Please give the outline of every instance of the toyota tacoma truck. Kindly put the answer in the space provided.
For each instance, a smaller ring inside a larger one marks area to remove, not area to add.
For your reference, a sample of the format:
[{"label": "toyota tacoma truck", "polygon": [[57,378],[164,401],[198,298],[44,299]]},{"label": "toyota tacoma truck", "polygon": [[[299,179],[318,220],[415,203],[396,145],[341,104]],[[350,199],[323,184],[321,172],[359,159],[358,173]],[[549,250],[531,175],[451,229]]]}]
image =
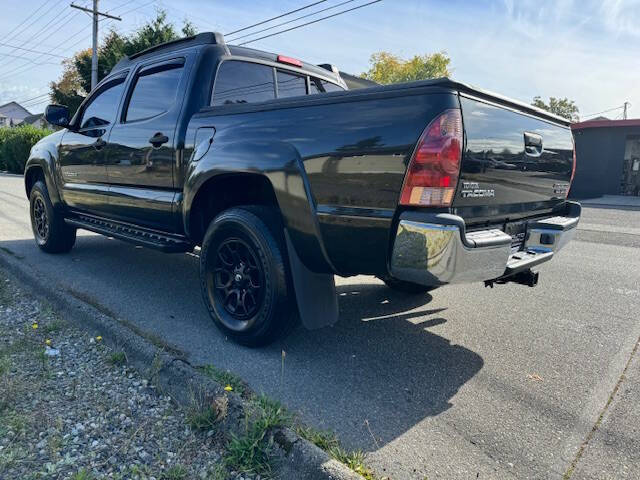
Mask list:
[{"label": "toyota tacoma truck", "polygon": [[202,296],[214,323],[233,340],[250,347],[267,344],[286,332],[298,318],[309,329],[335,323],[339,315],[333,276],[377,275],[391,288],[416,295],[443,285],[467,282],[537,284],[538,274],[532,269],[552,258],[575,235],[581,205],[566,200],[575,169],[573,141],[567,120],[535,108],[446,78],[349,90],[336,67],[313,65],[285,56],[226,44],[220,33],[204,33],[151,48],[121,60],[88,96],[72,119],[66,106],[50,105],[45,112],[47,121],[62,128],[33,146],[24,176],[34,236],[39,247],[50,254],[70,251],[79,228],[166,252],[198,252]]}]

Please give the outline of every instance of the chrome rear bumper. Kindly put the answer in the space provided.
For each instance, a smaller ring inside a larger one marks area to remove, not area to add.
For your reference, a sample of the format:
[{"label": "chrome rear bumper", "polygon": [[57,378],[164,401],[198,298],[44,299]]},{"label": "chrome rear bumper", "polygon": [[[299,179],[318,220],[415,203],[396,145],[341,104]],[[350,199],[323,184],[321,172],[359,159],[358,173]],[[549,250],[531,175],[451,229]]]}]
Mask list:
[{"label": "chrome rear bumper", "polygon": [[528,223],[524,248],[516,253],[511,252],[512,237],[499,229],[492,229],[467,233],[464,220],[460,217],[448,214],[426,214],[419,212],[406,212],[401,215],[394,242],[390,265],[390,273],[395,278],[429,286],[490,280],[514,274],[548,261],[574,237],[582,208],[575,202],[568,202],[566,215],[533,220]]}]

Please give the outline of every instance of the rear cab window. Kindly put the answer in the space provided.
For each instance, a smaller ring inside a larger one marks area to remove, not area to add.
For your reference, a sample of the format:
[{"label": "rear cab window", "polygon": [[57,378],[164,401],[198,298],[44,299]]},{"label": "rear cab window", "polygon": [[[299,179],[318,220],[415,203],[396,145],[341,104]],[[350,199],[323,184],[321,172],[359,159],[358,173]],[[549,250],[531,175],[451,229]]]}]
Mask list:
[{"label": "rear cab window", "polygon": [[141,69],[137,75],[124,117],[125,122],[147,119],[157,116],[170,110],[177,98],[178,88],[183,72],[184,60],[176,62],[163,63],[159,65]]},{"label": "rear cab window", "polygon": [[306,76],[301,75],[290,72],[286,72],[281,70],[277,70],[277,82],[278,98],[285,98],[295,96],[302,96],[307,94],[307,83]]},{"label": "rear cab window", "polygon": [[234,60],[225,61],[220,65],[215,83],[212,105],[217,106],[230,104],[262,102],[276,98],[274,76],[272,67],[255,63]]},{"label": "rear cab window", "polygon": [[319,78],[303,73],[250,61],[232,59],[221,62],[217,73],[211,105],[216,106],[235,104],[254,103],[268,101],[277,98],[284,98],[337,91],[344,91],[343,87],[324,79]]}]

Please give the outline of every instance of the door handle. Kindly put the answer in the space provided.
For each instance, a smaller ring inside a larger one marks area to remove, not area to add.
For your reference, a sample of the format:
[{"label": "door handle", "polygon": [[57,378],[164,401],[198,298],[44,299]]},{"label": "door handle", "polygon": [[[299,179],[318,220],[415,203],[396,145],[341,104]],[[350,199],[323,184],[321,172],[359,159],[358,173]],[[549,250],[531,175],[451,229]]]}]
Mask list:
[{"label": "door handle", "polygon": [[106,143],[102,138],[99,138],[94,142],[93,147],[97,150],[99,150],[103,148],[106,144]]},{"label": "door handle", "polygon": [[151,143],[154,148],[158,148],[163,144],[168,142],[169,138],[165,135],[164,136],[161,132],[157,132],[156,134],[149,139],[149,143]]}]

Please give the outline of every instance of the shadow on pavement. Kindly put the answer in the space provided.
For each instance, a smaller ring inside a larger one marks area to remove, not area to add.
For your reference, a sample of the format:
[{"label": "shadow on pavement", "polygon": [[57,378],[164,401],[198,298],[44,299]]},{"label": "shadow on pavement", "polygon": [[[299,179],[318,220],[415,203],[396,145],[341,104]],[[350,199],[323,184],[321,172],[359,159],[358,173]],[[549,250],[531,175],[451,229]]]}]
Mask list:
[{"label": "shadow on pavement", "polygon": [[[336,431],[346,446],[366,450],[375,450],[399,437],[419,423],[450,408],[455,393],[483,367],[483,359],[477,354],[429,330],[447,321],[446,309],[429,307],[430,295],[409,295],[395,292],[380,283],[339,284],[340,320],[335,326],[315,331],[299,328],[279,343],[266,348],[252,350],[235,345],[221,336],[209,319],[200,297],[196,259],[186,255],[168,255],[93,235],[79,237],[77,247],[68,255],[46,255],[38,250],[31,238],[0,242],[3,251],[9,251],[58,286],[80,292],[110,311],[186,351],[193,363],[211,363],[232,371],[245,378],[254,389],[276,397],[317,427]],[[283,377],[281,353],[287,351]]]}]

